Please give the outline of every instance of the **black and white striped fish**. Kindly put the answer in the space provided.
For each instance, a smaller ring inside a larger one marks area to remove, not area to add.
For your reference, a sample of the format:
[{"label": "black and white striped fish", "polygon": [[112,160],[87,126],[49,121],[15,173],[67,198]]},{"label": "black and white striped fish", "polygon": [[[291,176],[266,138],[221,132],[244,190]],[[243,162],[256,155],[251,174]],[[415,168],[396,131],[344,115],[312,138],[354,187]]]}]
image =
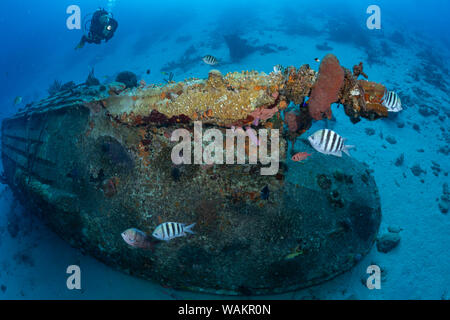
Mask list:
[{"label": "black and white striped fish", "polygon": [[275,74],[279,74],[283,72],[284,69],[282,65],[278,64],[273,67],[273,71]]},{"label": "black and white striped fish", "polygon": [[212,65],[213,66],[218,64],[219,62],[214,56],[210,55],[207,55],[202,58],[203,62],[209,65]]},{"label": "black and white striped fish", "polygon": [[319,152],[324,154],[337,156],[342,158],[342,152],[343,152],[350,156],[348,150],[356,146],[350,145],[343,145],[346,139],[341,137],[335,132],[331,130],[327,129],[322,129],[317,131],[312,135],[308,139],[313,148]]},{"label": "black and white striped fish", "polygon": [[402,110],[402,106],[401,101],[399,97],[395,92],[391,91],[386,91],[381,101],[382,105],[386,107],[388,110],[388,112],[398,112]]},{"label": "black and white striped fish", "polygon": [[177,237],[179,237],[186,236],[186,232],[189,233],[194,234],[194,233],[191,229],[194,227],[195,223],[194,223],[188,226],[185,225],[187,224],[172,222],[165,222],[156,227],[152,235],[156,238],[160,240],[168,241]]}]

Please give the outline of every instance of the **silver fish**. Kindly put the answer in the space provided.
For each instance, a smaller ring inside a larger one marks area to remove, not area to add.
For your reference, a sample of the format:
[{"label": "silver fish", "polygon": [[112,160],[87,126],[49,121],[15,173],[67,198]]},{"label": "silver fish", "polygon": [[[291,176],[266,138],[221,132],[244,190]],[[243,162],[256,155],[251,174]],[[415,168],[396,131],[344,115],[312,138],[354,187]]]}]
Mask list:
[{"label": "silver fish", "polygon": [[398,112],[402,110],[402,106],[401,101],[399,97],[395,92],[391,91],[386,91],[381,101],[382,105],[386,107],[387,108],[389,112]]},{"label": "silver fish", "polygon": [[312,135],[308,139],[313,148],[317,151],[324,154],[337,156],[342,158],[342,152],[343,152],[350,156],[348,150],[356,146],[350,145],[344,145],[345,139],[340,136],[335,132],[331,130],[327,129],[322,129],[317,131]]},{"label": "silver fish", "polygon": [[187,227],[186,224],[173,222],[165,222],[156,227],[152,235],[157,239],[161,240],[168,241],[177,237],[181,237],[186,236],[186,232],[188,233],[195,234],[191,229],[195,226],[195,222]]},{"label": "silver fish", "polygon": [[217,57],[216,59],[215,57],[210,55],[207,55],[202,58],[203,62],[209,65],[213,65],[212,66],[219,64],[218,63]]},{"label": "silver fish", "polygon": [[121,233],[121,235],[124,241],[129,245],[136,248],[145,249],[153,249],[153,244],[151,240],[147,235],[146,233],[138,229],[134,228],[130,228]]}]

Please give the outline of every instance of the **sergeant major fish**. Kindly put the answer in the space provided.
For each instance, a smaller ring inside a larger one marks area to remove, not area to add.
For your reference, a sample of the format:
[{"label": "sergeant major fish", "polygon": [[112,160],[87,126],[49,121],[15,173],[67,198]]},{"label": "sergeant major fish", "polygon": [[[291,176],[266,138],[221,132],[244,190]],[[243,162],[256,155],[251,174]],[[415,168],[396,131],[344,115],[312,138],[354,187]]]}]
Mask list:
[{"label": "sergeant major fish", "polygon": [[273,71],[275,74],[279,74],[283,72],[283,68],[284,69],[282,65],[278,64],[273,67]]},{"label": "sergeant major fish", "polygon": [[382,105],[386,107],[387,108],[389,112],[398,112],[402,110],[402,106],[401,101],[399,97],[395,92],[391,91],[386,91],[381,101]]},{"label": "sergeant major fish", "polygon": [[157,239],[167,241],[174,239],[174,238],[186,236],[186,232],[187,233],[195,234],[191,229],[195,226],[195,222],[187,227],[186,224],[173,222],[165,222],[156,227],[152,235]]},{"label": "sergeant major fish", "polygon": [[335,132],[331,130],[327,129],[322,129],[317,131],[312,135],[308,139],[312,147],[317,151],[324,154],[337,156],[342,158],[342,152],[343,152],[350,156],[348,150],[356,146],[350,145],[344,145],[345,139],[340,136]]},{"label": "sergeant major fish", "polygon": [[209,65],[213,66],[218,64],[218,59],[211,55],[207,55],[202,58],[203,62]]},{"label": "sergeant major fish", "polygon": [[149,249],[153,250],[153,245],[152,241],[150,237],[148,237],[146,233],[138,229],[134,228],[130,228],[121,233],[121,235],[124,241],[129,245],[135,248],[145,249]]}]

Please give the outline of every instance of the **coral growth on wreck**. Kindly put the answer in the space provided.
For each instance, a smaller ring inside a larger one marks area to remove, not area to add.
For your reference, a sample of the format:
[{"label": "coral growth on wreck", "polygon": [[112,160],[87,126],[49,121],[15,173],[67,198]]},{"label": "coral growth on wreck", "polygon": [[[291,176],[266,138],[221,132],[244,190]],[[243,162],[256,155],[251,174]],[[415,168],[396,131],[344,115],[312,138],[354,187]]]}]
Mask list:
[{"label": "coral growth on wreck", "polygon": [[309,102],[309,111],[313,119],[320,120],[325,116],[330,120],[332,116],[331,109],[331,103],[338,101],[338,95],[344,80],[344,71],[336,57],[329,53],[322,61],[319,70],[319,75],[317,81],[312,90]]},{"label": "coral growth on wreck", "polygon": [[253,119],[260,121],[265,121],[273,117],[279,111],[278,107],[276,107],[268,109],[264,108],[259,108],[253,111],[253,112],[249,115],[253,117]]},{"label": "coral growth on wreck", "polygon": [[386,107],[382,105],[382,99],[385,93],[386,89],[383,85],[374,82],[362,80],[358,81],[364,92],[365,108],[364,112],[370,113],[370,116],[366,117],[372,120],[382,117],[387,117],[388,111]]},{"label": "coral growth on wreck", "polygon": [[49,86],[48,90],[47,90],[50,96],[56,95],[58,92],[67,90],[71,90],[75,88],[76,86],[76,84],[72,81],[66,82],[68,83],[63,84],[59,81],[58,80],[54,80],[54,82]]},{"label": "coral growth on wreck", "polygon": [[[278,92],[282,83],[282,78],[273,78],[257,72],[230,73],[224,76],[217,71],[211,71],[208,80],[191,79],[184,82],[169,84],[163,87],[151,87],[139,92],[134,96],[124,95],[111,97],[105,100],[105,104],[110,113],[121,122],[140,124],[147,120],[161,124],[167,123],[171,119],[177,123],[201,120],[205,123],[212,123],[229,126],[238,121],[247,119],[252,112],[261,107],[267,109],[286,106],[286,102],[280,99]],[[265,120],[278,110],[274,109],[270,111],[260,111],[261,120]],[[254,117],[246,122],[252,122]]]},{"label": "coral growth on wreck", "polygon": [[[326,117],[331,118],[331,103],[338,102],[343,104],[346,113],[355,124],[362,117],[372,120],[387,116],[387,111],[379,102],[364,101],[372,95],[370,85],[366,96],[365,91],[365,83],[357,80],[357,76],[363,75],[362,64],[355,66],[353,72],[340,66],[338,59],[330,53],[323,59],[318,73],[305,64],[299,68],[292,67],[284,68],[279,71],[268,74],[251,71],[236,72],[223,75],[217,70],[211,70],[207,79],[191,78],[181,82],[171,82],[162,86],[148,85],[130,89],[119,83],[111,83],[106,91],[109,95],[101,100],[101,105],[115,122],[128,125],[139,126],[155,125],[160,126],[189,124],[194,121],[225,127],[263,126],[270,128],[283,128],[283,121],[288,128],[288,133],[292,139],[300,135],[310,128],[313,119],[320,120]],[[289,104],[294,106],[294,114],[288,112],[283,120],[280,111],[286,110]],[[305,103],[307,97],[311,98]],[[381,94],[377,91],[377,97]]]},{"label": "coral growth on wreck", "polygon": [[281,91],[287,98],[295,104],[303,104],[305,97],[309,96],[311,89],[315,82],[316,78],[316,72],[307,65],[303,65],[298,69],[292,67],[285,69],[286,82]]},{"label": "coral growth on wreck", "polygon": [[353,66],[353,75],[357,78],[361,75],[365,78],[367,79],[369,77],[363,71],[363,62],[361,62],[357,65]]},{"label": "coral growth on wreck", "polygon": [[86,80],[85,84],[88,86],[95,86],[100,85],[100,81],[96,78],[95,79],[94,73],[94,69],[93,67],[89,74]]},{"label": "coral growth on wreck", "polygon": [[387,117],[388,113],[387,108],[382,105],[381,100],[384,94],[385,88],[383,85],[373,82],[365,80],[357,80],[358,71],[363,71],[354,68],[353,75],[350,70],[345,69],[345,73],[344,84],[339,97],[339,102],[343,104],[346,115],[350,117],[350,120],[354,123],[360,122],[360,116],[370,120],[374,120],[380,118]]},{"label": "coral growth on wreck", "polygon": [[299,110],[291,110],[285,113],[285,123],[288,128],[289,134],[295,138],[296,136],[300,135],[306,131],[311,127],[312,123],[312,119],[309,113],[307,108],[302,108]]},{"label": "coral growth on wreck", "polygon": [[76,86],[75,82],[71,81],[70,81],[66,83],[61,86],[61,91],[70,90],[74,89]]},{"label": "coral growth on wreck", "polygon": [[62,83],[60,81],[56,80],[54,80],[54,81],[49,87],[47,91],[50,96],[52,96],[61,91]]},{"label": "coral growth on wreck", "polygon": [[285,122],[288,128],[289,132],[296,132],[298,129],[297,116],[298,116],[296,112],[294,111],[290,111],[285,113]]}]

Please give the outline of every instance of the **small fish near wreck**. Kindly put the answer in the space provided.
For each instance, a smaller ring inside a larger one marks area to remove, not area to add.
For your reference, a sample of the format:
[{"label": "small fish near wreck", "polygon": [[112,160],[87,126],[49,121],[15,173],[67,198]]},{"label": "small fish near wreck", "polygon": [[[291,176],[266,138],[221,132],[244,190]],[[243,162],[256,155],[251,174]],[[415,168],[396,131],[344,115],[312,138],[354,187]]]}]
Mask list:
[{"label": "small fish near wreck", "polygon": [[213,66],[218,64],[219,63],[217,59],[217,58],[213,57],[215,56],[209,55],[207,55],[202,58],[203,62],[209,65]]},{"label": "small fish near wreck", "polygon": [[165,241],[168,241],[178,237],[186,236],[186,233],[196,234],[191,230],[195,225],[195,223],[188,226],[185,225],[187,224],[172,222],[167,222],[159,225],[155,230],[152,235],[157,239]]},{"label": "small fish near wreck", "polygon": [[327,129],[317,130],[313,135],[311,135],[308,139],[312,147],[317,151],[324,154],[337,156],[338,157],[342,157],[342,152],[346,153],[349,156],[351,156],[348,151],[350,149],[356,147],[352,145],[344,145],[345,139],[340,136],[335,132],[331,130]]},{"label": "small fish near wreck", "polygon": [[281,74],[283,71],[283,66],[279,64],[275,65],[273,68],[273,72],[276,74]]},{"label": "small fish near wreck", "polygon": [[387,107],[388,112],[399,112],[403,110],[402,107],[401,101],[399,97],[395,92],[391,91],[386,91],[386,92],[381,101],[383,106]]},{"label": "small fish near wreck", "polygon": [[134,228],[130,228],[121,233],[122,238],[125,242],[132,247],[142,249],[148,249],[152,250],[153,249],[153,245],[152,241],[150,237],[148,237],[146,233],[138,229]]},{"label": "small fish near wreck", "polygon": [[291,157],[291,159],[292,161],[297,162],[302,161],[309,157],[310,156],[312,155],[305,152],[299,152],[295,154]]}]

